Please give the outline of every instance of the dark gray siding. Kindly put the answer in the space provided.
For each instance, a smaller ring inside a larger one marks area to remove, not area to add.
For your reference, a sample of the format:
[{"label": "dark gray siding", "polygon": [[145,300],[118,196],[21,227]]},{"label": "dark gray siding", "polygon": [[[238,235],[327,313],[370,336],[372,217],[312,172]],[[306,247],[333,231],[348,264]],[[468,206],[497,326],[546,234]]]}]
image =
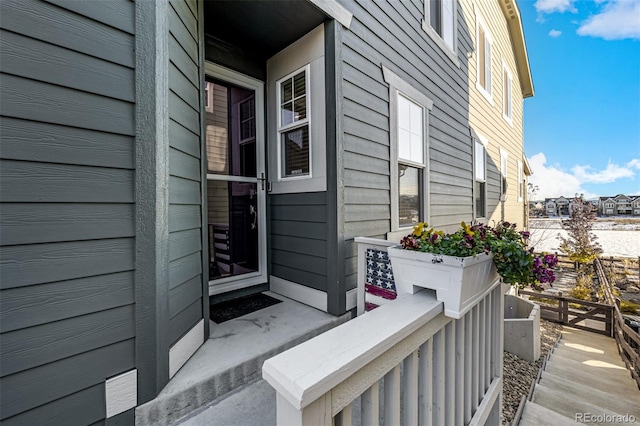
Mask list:
[{"label": "dark gray siding", "polygon": [[128,0],[100,2],[8,0],[0,2],[0,156],[1,246],[0,261],[0,418],[3,424],[90,424],[105,418],[104,380],[134,368],[134,127],[134,3]]},{"label": "dark gray siding", "polygon": [[200,108],[200,51],[198,45],[198,30],[197,10],[192,2],[178,0],[170,2],[169,13],[169,97],[168,102],[170,123],[169,124],[169,207],[170,211],[169,226],[169,342],[172,345],[203,317],[202,284],[203,277],[202,256],[201,193]]},{"label": "dark gray siding", "polygon": [[323,291],[327,292],[327,227],[326,192],[316,192],[312,193],[270,195],[270,209],[271,275]]},{"label": "dark gray siding", "polygon": [[461,67],[456,67],[453,63],[421,28],[424,11],[422,1],[389,2],[382,0],[340,0],[354,15],[350,29],[342,33],[343,87],[344,204],[345,214],[344,230],[347,284],[347,289],[356,287],[355,264],[356,249],[352,239],[357,236],[384,237],[390,230],[389,89],[382,76],[381,64],[385,66],[423,93],[434,102],[429,117],[430,195],[430,224],[440,227],[452,225],[471,218],[472,210],[472,154],[468,120],[468,68],[466,60],[471,44],[469,30],[464,22],[460,9],[458,15],[458,57]]}]

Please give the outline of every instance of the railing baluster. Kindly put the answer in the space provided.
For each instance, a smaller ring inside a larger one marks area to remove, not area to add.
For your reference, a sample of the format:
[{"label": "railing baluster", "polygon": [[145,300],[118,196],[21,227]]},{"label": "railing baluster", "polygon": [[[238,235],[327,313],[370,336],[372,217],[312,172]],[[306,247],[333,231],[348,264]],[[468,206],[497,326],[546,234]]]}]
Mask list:
[{"label": "railing baluster", "polygon": [[384,426],[398,426],[400,423],[400,365],[398,365],[384,376]]},{"label": "railing baluster", "polygon": [[433,385],[432,381],[433,375],[433,337],[420,346],[419,370],[418,384],[419,388],[419,424],[422,426],[429,426],[432,424],[433,402]]},{"label": "railing baluster", "polygon": [[455,401],[456,369],[455,367],[456,353],[455,337],[456,321],[451,321],[445,328],[445,367],[446,371],[445,388],[445,415],[444,420],[446,424],[453,424],[455,421]]},{"label": "railing baluster", "polygon": [[480,358],[479,351],[479,305],[476,305],[473,309],[473,314],[472,357],[472,373],[473,377],[472,386],[472,413],[478,408],[480,392],[479,389],[480,385],[479,380],[479,362]]},{"label": "railing baluster", "polygon": [[445,363],[446,350],[445,345],[445,333],[443,328],[433,337],[433,398],[433,425],[445,425],[445,384],[446,380]]},{"label": "railing baluster", "polygon": [[487,332],[486,345],[485,372],[485,391],[490,386],[491,382],[492,374],[491,370],[493,342],[492,339],[493,339],[492,302],[492,293],[490,292],[486,297],[484,302],[485,306],[485,313],[486,317],[485,322],[486,334]]},{"label": "railing baluster", "polygon": [[464,316],[465,324],[464,337],[465,341],[464,354],[464,369],[465,373],[464,380],[464,424],[467,424],[470,420],[472,416],[472,390],[473,384],[472,379],[473,365],[472,361],[473,355],[473,309]]},{"label": "railing baluster", "polygon": [[361,402],[362,426],[371,426],[379,424],[379,382],[376,382],[362,394]]},{"label": "railing baluster", "polygon": [[417,425],[418,421],[418,351],[415,351],[404,360],[403,371],[404,410],[403,420],[403,424],[407,426]]},{"label": "railing baluster", "polygon": [[485,382],[485,377],[486,339],[485,306],[485,300],[483,299],[478,303],[479,311],[479,385],[479,399],[481,399],[485,393],[487,386]]},{"label": "railing baluster", "polygon": [[455,411],[455,424],[464,424],[464,406],[465,394],[464,390],[465,384],[465,371],[466,371],[464,335],[465,331],[465,315],[461,319],[456,321],[455,332],[456,345],[455,346],[455,403],[454,407]]}]

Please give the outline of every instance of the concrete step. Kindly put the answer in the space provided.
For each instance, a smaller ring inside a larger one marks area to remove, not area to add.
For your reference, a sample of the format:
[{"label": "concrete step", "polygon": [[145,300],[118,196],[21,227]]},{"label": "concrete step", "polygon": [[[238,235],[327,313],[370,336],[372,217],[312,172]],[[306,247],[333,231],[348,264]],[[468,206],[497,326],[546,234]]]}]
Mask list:
[{"label": "concrete step", "polygon": [[[576,415],[580,413],[590,413],[594,415],[607,415],[612,416],[621,415],[627,413],[617,413],[591,402],[589,397],[590,393],[590,389],[585,389],[579,394],[569,395],[559,390],[551,388],[540,383],[538,383],[535,388],[532,400],[537,404],[547,408],[570,419],[577,420]],[[607,425],[611,422],[601,422],[596,424]]]},{"label": "concrete step", "polygon": [[265,380],[260,380],[244,386],[195,412],[177,421],[174,425],[187,426],[236,426],[240,424],[244,426],[276,426],[276,392]]},{"label": "concrete step", "polygon": [[631,383],[632,379],[628,370],[619,366],[602,361],[594,360],[581,362],[554,355],[552,355],[547,363],[545,370],[562,377],[597,388],[601,384],[622,384]]},{"label": "concrete step", "polygon": [[558,345],[558,347],[554,349],[553,356],[557,358],[560,357],[580,362],[592,361],[590,360],[605,362],[609,364],[625,368],[625,365],[620,356],[617,352],[613,353],[603,351],[595,346],[589,346],[565,342],[564,345]]},{"label": "concrete step", "polygon": [[141,426],[151,425],[156,426],[167,425],[243,386],[261,379],[262,365],[266,359],[305,341],[348,320],[351,314],[336,317],[273,293],[267,292],[271,296],[283,300],[283,302],[220,324],[212,324],[210,337],[178,372],[156,398],[136,408],[136,425]]},{"label": "concrete step", "polygon": [[577,343],[589,345],[595,345],[604,350],[609,350],[616,351],[616,346],[615,339],[601,334],[572,328],[568,327],[564,327],[562,331],[562,336],[561,341]]},{"label": "concrete step", "polygon": [[584,384],[579,383],[569,379],[565,376],[559,376],[543,370],[541,377],[540,384],[567,395],[584,395],[592,403],[618,413],[626,413],[631,414],[640,420],[640,392],[629,392],[628,387],[619,385],[611,386],[600,386],[596,389],[592,388],[585,388]]},{"label": "concrete step", "polygon": [[578,424],[573,419],[566,417],[536,403],[531,401],[527,401],[524,408],[519,424],[521,426],[542,426],[546,425],[553,426],[558,426],[573,425]]}]

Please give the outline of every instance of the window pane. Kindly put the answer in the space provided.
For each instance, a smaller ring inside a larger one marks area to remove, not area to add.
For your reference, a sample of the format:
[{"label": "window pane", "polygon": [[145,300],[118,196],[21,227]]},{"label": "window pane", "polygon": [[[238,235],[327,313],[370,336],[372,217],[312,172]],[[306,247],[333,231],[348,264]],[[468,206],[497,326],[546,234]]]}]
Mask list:
[{"label": "window pane", "polygon": [[282,133],[281,147],[282,157],[282,177],[289,177],[305,175],[309,175],[309,130],[307,125]]},{"label": "window pane", "polygon": [[442,37],[447,45],[453,50],[454,48],[454,43],[455,35],[454,31],[455,27],[454,25],[455,15],[455,0],[442,0]]},{"label": "window pane", "polygon": [[398,164],[399,176],[399,223],[400,227],[410,226],[420,222],[421,189],[420,178],[421,173],[420,169],[401,164]]},{"label": "window pane", "polygon": [[485,61],[485,34],[483,28],[480,26],[478,30],[479,35],[477,45],[478,43],[478,62],[479,82],[482,88],[486,88]]},{"label": "window pane", "polygon": [[281,83],[281,102],[284,103],[292,100],[293,94],[292,79],[288,79],[282,82]]},{"label": "window pane", "polygon": [[293,77],[294,91],[294,97],[299,98],[297,97],[304,96],[306,93],[306,84],[305,71],[300,72],[300,73]]},{"label": "window pane", "polygon": [[485,83],[485,88],[488,93],[491,94],[491,88],[492,90],[491,83],[491,45],[485,37],[485,73],[486,79]]},{"label": "window pane", "polygon": [[423,131],[423,117],[424,111],[422,107],[399,94],[398,97],[398,158],[418,163],[424,163],[423,152],[423,146],[424,142]]},{"label": "window pane", "polygon": [[423,125],[422,120],[423,122],[423,109],[415,103],[410,103],[410,115],[411,119],[410,126],[410,130],[413,134],[422,135]]},{"label": "window pane", "polygon": [[401,128],[398,131],[398,158],[409,160],[411,157],[411,148],[410,150],[411,142],[411,135],[409,131]]},{"label": "window pane", "polygon": [[281,126],[285,126],[289,124],[293,123],[294,119],[293,106],[293,102],[288,102],[284,104],[283,104],[281,108]]},{"label": "window pane", "polygon": [[476,180],[485,181],[485,150],[484,145],[476,141],[475,144],[475,176]]},{"label": "window pane", "polygon": [[476,181],[475,184],[475,191],[474,189],[475,195],[475,212],[476,218],[480,218],[485,217],[485,183]]},{"label": "window pane", "polygon": [[442,7],[441,0],[430,0],[430,25],[438,34],[442,35],[442,27],[441,23]]},{"label": "window pane", "polygon": [[297,121],[305,119],[307,111],[306,110],[306,97],[307,96],[294,100],[294,121]]}]

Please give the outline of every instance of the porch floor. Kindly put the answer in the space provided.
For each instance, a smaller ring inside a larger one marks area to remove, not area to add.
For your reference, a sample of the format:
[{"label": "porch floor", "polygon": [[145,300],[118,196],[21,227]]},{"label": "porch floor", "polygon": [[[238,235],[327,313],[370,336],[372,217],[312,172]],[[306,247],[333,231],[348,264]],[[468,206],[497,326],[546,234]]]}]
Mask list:
[{"label": "porch floor", "polygon": [[350,313],[337,317],[271,292],[264,293],[284,301],[283,302],[220,324],[211,323],[211,332],[209,338],[176,374],[156,398],[136,408],[136,425],[166,425],[171,424],[200,408],[247,384],[254,382],[261,378],[261,368],[265,360],[344,322],[350,318]]}]

